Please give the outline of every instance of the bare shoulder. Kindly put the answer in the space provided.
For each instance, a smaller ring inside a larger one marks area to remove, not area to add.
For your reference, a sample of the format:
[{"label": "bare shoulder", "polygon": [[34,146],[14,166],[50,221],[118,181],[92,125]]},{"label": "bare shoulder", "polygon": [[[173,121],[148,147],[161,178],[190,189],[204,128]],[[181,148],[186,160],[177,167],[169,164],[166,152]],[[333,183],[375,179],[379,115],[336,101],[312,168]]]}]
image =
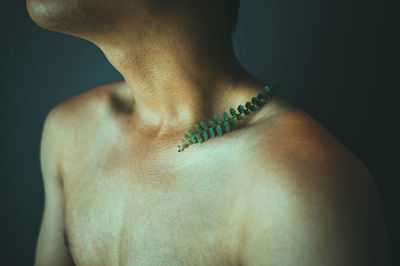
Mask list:
[{"label": "bare shoulder", "polygon": [[92,119],[102,111],[104,106],[109,102],[111,92],[114,87],[119,85],[122,81],[116,81],[103,84],[87,90],[71,97],[63,101],[57,105],[52,109],[50,113],[59,120],[63,120],[63,122],[74,122],[83,123],[88,121]]},{"label": "bare shoulder", "polygon": [[302,172],[300,170],[307,171],[309,175],[312,168],[316,171],[325,171],[334,175],[348,171],[355,171],[370,177],[370,173],[367,167],[362,163],[358,157],[338,140],[318,121],[303,111],[295,108],[291,108],[282,112],[277,112],[276,116],[271,118],[267,121],[263,121],[256,126],[259,133],[258,143],[255,147],[255,152],[266,159],[272,167],[285,169],[286,174]]},{"label": "bare shoulder", "polygon": [[113,89],[121,84],[121,81],[116,81],[103,84],[75,95],[61,102],[51,109],[46,118],[45,124],[50,124],[52,129],[51,131],[53,135],[56,135],[58,139],[62,139],[62,142],[67,143],[69,139],[74,139],[78,136],[82,137],[87,136],[90,131],[104,121],[104,116],[106,116],[110,109],[110,100]]},{"label": "bare shoulder", "polygon": [[367,167],[350,151],[330,134],[319,122],[300,110],[288,112],[275,120],[273,129],[260,140],[251,172],[255,178],[245,195],[247,210],[243,224],[241,244],[241,255],[244,265],[389,265],[386,242],[386,232],[378,192],[372,176]]},{"label": "bare shoulder", "polygon": [[[90,132],[93,132],[103,120],[103,118],[107,111],[107,104],[109,104],[110,92],[113,87],[118,85],[119,82],[112,82],[101,85],[78,94],[60,103],[51,109],[48,113],[45,120],[42,137],[42,150],[57,163],[61,161],[67,149],[70,153],[77,152],[76,147],[79,147],[79,143],[85,143],[86,138],[90,137]],[[75,149],[71,149],[72,145]]]}]

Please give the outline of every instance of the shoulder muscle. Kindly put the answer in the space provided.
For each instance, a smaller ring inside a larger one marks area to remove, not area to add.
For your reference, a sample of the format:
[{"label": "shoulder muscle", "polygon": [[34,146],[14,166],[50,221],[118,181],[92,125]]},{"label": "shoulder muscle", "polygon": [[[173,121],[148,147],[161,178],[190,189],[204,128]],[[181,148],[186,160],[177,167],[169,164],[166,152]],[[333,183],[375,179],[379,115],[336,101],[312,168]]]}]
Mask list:
[{"label": "shoulder muscle", "polygon": [[[386,234],[378,193],[372,177],[367,169],[355,156],[339,147],[327,136],[314,135],[315,140],[309,139],[308,134],[313,134],[309,128],[297,128],[307,134],[299,133],[290,139],[287,134],[287,142],[274,155],[274,165],[258,163],[257,178],[247,196],[247,214],[243,225],[241,257],[244,265],[376,265],[390,265],[387,253]],[[263,151],[259,157],[264,158],[271,155],[270,146]],[[267,174],[273,169],[274,176]]]}]

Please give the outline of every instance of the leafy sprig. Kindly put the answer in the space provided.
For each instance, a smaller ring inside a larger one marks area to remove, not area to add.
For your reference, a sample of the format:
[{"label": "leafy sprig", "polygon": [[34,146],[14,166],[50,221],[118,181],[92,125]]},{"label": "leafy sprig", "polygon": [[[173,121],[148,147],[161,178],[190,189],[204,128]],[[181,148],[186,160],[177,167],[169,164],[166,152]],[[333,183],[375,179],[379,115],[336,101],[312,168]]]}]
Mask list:
[{"label": "leafy sprig", "polygon": [[256,111],[258,107],[262,107],[266,103],[262,100],[270,100],[272,96],[272,90],[278,90],[279,85],[272,86],[266,85],[260,93],[259,93],[249,101],[245,103],[245,106],[239,105],[237,108],[238,114],[234,108],[230,108],[229,112],[231,116],[225,111],[222,114],[223,120],[216,113],[214,116],[214,120],[210,120],[207,126],[206,122],[202,121],[194,126],[196,131],[189,129],[188,131],[190,135],[184,132],[184,139],[182,139],[182,145],[178,145],[178,152],[182,151],[186,148],[193,144],[202,143],[208,140],[208,139],[216,137],[214,130],[215,129],[218,135],[221,136],[223,135],[223,128],[226,133],[230,132],[236,121],[235,120],[243,120],[243,113],[247,116]]}]

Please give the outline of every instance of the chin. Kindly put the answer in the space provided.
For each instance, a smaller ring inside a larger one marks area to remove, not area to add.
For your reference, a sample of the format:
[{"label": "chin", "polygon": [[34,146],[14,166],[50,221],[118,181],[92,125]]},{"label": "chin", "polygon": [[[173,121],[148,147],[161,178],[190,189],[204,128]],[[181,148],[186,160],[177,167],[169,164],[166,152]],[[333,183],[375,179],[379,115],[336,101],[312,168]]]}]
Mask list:
[{"label": "chin", "polygon": [[90,14],[86,14],[84,11],[86,6],[90,0],[27,0],[26,3],[27,10],[29,15],[36,24],[45,29],[72,35],[80,36],[88,27],[88,20],[91,19]]},{"label": "chin", "polygon": [[57,30],[58,27],[60,27],[59,22],[63,19],[60,19],[60,5],[59,1],[55,0],[27,0],[26,4],[27,6],[27,10],[29,15],[35,23],[44,28],[50,30]]},{"label": "chin", "polygon": [[[32,20],[41,27],[48,30],[75,36],[91,41],[100,39],[119,28],[119,24],[124,25],[128,22],[136,23],[135,19],[143,22],[144,18],[137,19],[142,14],[147,14],[149,8],[149,4],[145,4],[150,0],[57,0],[26,0],[26,5],[28,13]],[[162,0],[151,0],[150,3],[156,2]],[[146,8],[147,12],[143,12]]]}]

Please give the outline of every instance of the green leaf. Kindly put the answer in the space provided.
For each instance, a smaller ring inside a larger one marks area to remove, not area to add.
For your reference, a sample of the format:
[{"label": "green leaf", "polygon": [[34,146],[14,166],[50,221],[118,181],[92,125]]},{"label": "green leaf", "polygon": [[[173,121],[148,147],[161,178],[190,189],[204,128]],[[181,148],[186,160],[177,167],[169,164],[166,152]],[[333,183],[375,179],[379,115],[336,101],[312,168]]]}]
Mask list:
[{"label": "green leaf", "polygon": [[256,111],[256,107],[249,102],[246,102],[246,107],[252,111],[252,112]]},{"label": "green leaf", "polygon": [[188,130],[192,137],[193,136],[196,134],[192,129],[191,129]]},{"label": "green leaf", "polygon": [[236,114],[236,110],[234,108],[230,108],[230,112],[232,116],[235,116]]},{"label": "green leaf", "polygon": [[250,109],[251,104],[252,106],[251,102],[248,101],[248,103],[247,101],[245,105],[247,109]]},{"label": "green leaf", "polygon": [[263,92],[266,94],[269,94],[271,91],[270,87],[267,85],[263,88]]},{"label": "green leaf", "polygon": [[199,136],[201,135],[196,135],[197,141],[200,143],[204,142],[203,141],[201,137]]},{"label": "green leaf", "polygon": [[251,102],[253,103],[251,104],[256,104],[257,101],[258,103],[258,98],[256,97],[252,97]]},{"label": "green leaf", "polygon": [[216,129],[219,136],[222,136],[222,130],[220,125],[218,124]]},{"label": "green leaf", "polygon": [[237,120],[242,120],[243,118],[243,116],[239,115],[237,116]]},{"label": "green leaf", "polygon": [[226,114],[225,110],[222,114],[225,120],[228,120],[229,118],[229,116],[227,112]]},{"label": "green leaf", "polygon": [[196,129],[199,134],[202,130],[198,124],[195,124],[195,129]]},{"label": "green leaf", "polygon": [[197,143],[196,138],[194,137],[192,137],[191,140],[193,144]]},{"label": "green leaf", "polygon": [[211,127],[215,127],[216,125],[214,121],[210,120],[209,123],[211,126]]},{"label": "green leaf", "polygon": [[186,139],[190,139],[190,136],[185,133],[184,136]]},{"label": "green leaf", "polygon": [[202,121],[200,123],[203,129],[206,130],[208,129],[208,127],[206,123]]},{"label": "green leaf", "polygon": [[190,143],[189,139],[185,141],[185,144],[190,145]]},{"label": "green leaf", "polygon": [[228,121],[225,121],[224,124],[226,133],[227,132],[231,131],[230,130],[230,127]]},{"label": "green leaf", "polygon": [[252,97],[252,101],[254,105],[255,104],[260,107],[262,107],[264,104],[257,98],[259,97]]},{"label": "green leaf", "polygon": [[264,99],[266,98],[264,94],[265,93],[261,93],[261,92],[257,94],[257,97],[259,100]]},{"label": "green leaf", "polygon": [[250,115],[252,113],[247,109],[245,110],[244,111],[245,115]]},{"label": "green leaf", "polygon": [[207,141],[208,139],[208,135],[206,130],[203,134],[204,141]]},{"label": "green leaf", "polygon": [[238,108],[238,110],[241,114],[244,110],[244,106],[243,105],[239,105]]},{"label": "green leaf", "polygon": [[236,125],[235,124],[235,118],[230,118],[229,121],[232,126]]},{"label": "green leaf", "polygon": [[209,133],[210,131],[211,138],[214,138],[215,136],[215,134],[213,128],[210,128]]},{"label": "green leaf", "polygon": [[220,123],[221,125],[222,121],[218,115],[214,115],[214,119],[216,120],[219,125]]}]

